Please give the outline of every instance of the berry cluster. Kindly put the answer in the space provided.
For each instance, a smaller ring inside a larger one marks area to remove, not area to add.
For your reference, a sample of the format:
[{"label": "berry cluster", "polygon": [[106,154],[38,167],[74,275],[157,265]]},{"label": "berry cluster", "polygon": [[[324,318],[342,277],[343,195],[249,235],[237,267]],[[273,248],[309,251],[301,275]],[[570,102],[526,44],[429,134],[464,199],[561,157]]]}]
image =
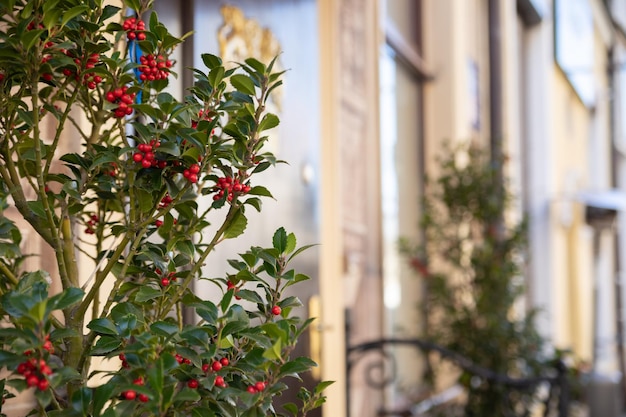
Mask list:
[{"label": "berry cluster", "polygon": [[262,381],[259,381],[254,384],[247,387],[247,392],[252,393],[250,394],[255,394],[265,390],[266,387],[266,383]]},{"label": "berry cluster", "polygon": [[127,40],[137,40],[142,41],[146,39],[145,30],[145,24],[142,20],[135,17],[130,17],[124,21],[122,26],[123,30],[127,32]]},{"label": "berry cluster", "polygon": [[226,195],[227,201],[232,201],[235,193],[245,194],[249,192],[251,188],[250,186],[245,184],[241,184],[237,178],[227,177],[220,177],[215,187],[216,193],[213,197],[213,200],[218,200],[222,199]]},{"label": "berry cluster", "polygon": [[132,114],[133,110],[131,106],[135,99],[135,93],[127,93],[128,87],[124,86],[123,87],[119,87],[106,93],[105,97],[107,101],[114,104],[118,104],[118,107],[114,111],[114,116],[117,118],[122,118],[128,115]]},{"label": "berry cluster", "polygon": [[[141,393],[139,394],[133,389],[122,392],[122,398],[126,400],[130,400],[131,401],[136,399],[141,402],[149,402],[149,397],[145,394]],[[140,376],[133,381],[133,384],[139,386],[143,386],[145,382],[144,381],[143,377]]]},{"label": "berry cluster", "polygon": [[126,368],[130,368],[130,366],[126,359],[126,357],[124,353],[120,353],[118,356],[119,358],[122,362],[122,367],[128,369]]},{"label": "berry cluster", "polygon": [[[53,81],[54,77],[52,73],[48,73],[46,72],[41,75],[42,79],[46,81],[51,82]],[[50,54],[46,54],[44,55],[43,55],[41,60],[41,64],[45,64],[46,63],[52,59],[52,55]],[[54,45],[52,42],[48,42],[43,46],[47,49],[48,49]]]},{"label": "berry cluster", "polygon": [[161,200],[158,206],[159,209],[165,208],[169,206],[173,201],[172,197],[171,197],[168,192]]},{"label": "berry cluster", "polygon": [[161,55],[156,56],[152,54],[147,55],[142,55],[140,58],[140,65],[138,69],[141,73],[139,76],[140,80],[145,81],[152,81],[165,79],[170,75],[169,69],[172,65],[172,61],[165,58]]},{"label": "berry cluster", "polygon": [[[169,273],[161,278],[161,285],[164,287],[169,286],[171,282],[175,282],[177,277],[175,272],[169,272]],[[157,272],[160,276],[161,274],[160,272],[157,268]],[[159,227],[158,224],[157,227]]]},{"label": "berry cluster", "polygon": [[229,359],[225,357],[222,358],[211,363],[207,363],[203,364],[202,368],[203,372],[207,373],[210,371],[218,372],[224,367],[229,365],[230,363]]},{"label": "berry cluster", "polygon": [[[223,369],[223,367],[229,366],[230,362],[228,358],[224,357],[222,359],[216,360],[211,363],[206,363],[202,365],[203,372],[207,373],[212,371],[214,372],[218,372]],[[219,375],[216,375],[214,381],[214,386],[221,388],[225,388],[227,385],[225,381],[223,376]]]},{"label": "berry cluster", "polygon": [[[200,110],[198,113],[198,120],[192,120],[191,125],[193,129],[197,128],[199,121],[204,120],[211,121],[212,119],[209,115],[209,111],[207,110]],[[212,133],[213,135],[214,131],[213,129]]]},{"label": "berry cluster", "polygon": [[109,165],[104,167],[103,170],[103,174],[107,175],[114,178],[117,176],[117,168],[118,170],[117,164],[113,162]]},{"label": "berry cluster", "polygon": [[87,226],[85,230],[86,235],[87,234],[94,234],[95,232],[95,228],[94,228],[99,221],[98,215],[92,214],[87,222]]},{"label": "berry cluster", "polygon": [[167,161],[161,160],[157,160],[155,157],[155,153],[158,147],[161,145],[159,141],[153,139],[148,143],[141,143],[137,145],[137,152],[133,154],[133,159],[136,163],[141,164],[143,168],[156,167],[162,169],[167,166]]},{"label": "berry cluster", "polygon": [[174,355],[174,358],[176,358],[176,363],[177,361],[179,365],[191,365],[191,360],[187,358],[185,358],[181,355],[177,353],[178,354]]},{"label": "berry cluster", "polygon": [[31,21],[27,26],[27,30],[33,30],[37,27],[39,29],[43,29],[45,28],[43,24],[44,23],[38,23],[36,26],[35,21]]},{"label": "berry cluster", "polygon": [[48,376],[52,374],[52,370],[43,358],[39,359],[33,357],[21,363],[17,367],[16,372],[24,377],[28,387],[36,387],[41,391],[47,390],[49,386]]},{"label": "berry cluster", "polygon": [[[84,64],[80,58],[74,56],[71,51],[65,51],[65,54],[70,57],[74,58],[74,62],[79,69],[86,70],[94,69],[99,60],[99,53],[91,53]],[[83,76],[82,82],[90,89],[95,89],[97,85],[103,81],[102,77],[93,72],[86,72]],[[79,78],[77,71],[71,68],[63,68],[62,73],[67,77],[73,76],[77,81]]]},{"label": "berry cluster", "polygon": [[188,181],[192,183],[196,183],[198,180],[198,174],[200,171],[200,166],[197,164],[191,164],[189,168],[184,170],[183,175]]}]

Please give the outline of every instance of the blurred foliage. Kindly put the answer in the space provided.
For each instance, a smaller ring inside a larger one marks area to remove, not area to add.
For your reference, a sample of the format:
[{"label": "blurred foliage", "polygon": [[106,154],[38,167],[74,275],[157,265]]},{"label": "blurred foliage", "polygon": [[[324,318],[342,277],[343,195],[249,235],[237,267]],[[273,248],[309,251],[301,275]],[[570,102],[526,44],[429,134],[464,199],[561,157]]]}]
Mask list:
[{"label": "blurred foliage", "polygon": [[[409,256],[411,264],[425,282],[426,292],[424,310],[427,316],[426,337],[464,356],[477,365],[512,378],[538,375],[546,366],[544,341],[537,331],[534,322],[536,311],[523,309],[524,281],[523,276],[527,245],[526,222],[513,222],[510,209],[511,198],[496,166],[503,161],[491,161],[488,153],[474,146],[461,146],[454,148],[447,146],[445,150],[446,155],[440,162],[440,174],[436,181],[427,185],[423,223],[426,245],[412,248],[409,242],[403,242],[403,252]],[[469,396],[462,413],[466,416],[507,416],[522,415],[527,406],[535,400],[535,390],[512,390],[464,372],[457,380],[467,389]]]}]

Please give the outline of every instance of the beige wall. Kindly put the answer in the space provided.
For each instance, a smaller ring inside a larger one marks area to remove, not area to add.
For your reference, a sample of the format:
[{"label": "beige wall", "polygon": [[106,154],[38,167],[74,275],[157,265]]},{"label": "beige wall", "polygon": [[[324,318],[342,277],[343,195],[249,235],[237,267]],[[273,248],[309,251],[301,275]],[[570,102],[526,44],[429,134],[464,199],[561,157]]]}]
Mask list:
[{"label": "beige wall", "polygon": [[[608,187],[610,177],[608,91],[606,51],[607,41],[606,29],[596,22],[594,75],[599,90],[599,102],[594,112],[584,106],[563,74],[553,61],[551,12],[536,28],[524,28],[517,14],[515,2],[501,2],[504,130],[505,148],[508,157],[507,174],[512,180],[515,192],[521,197],[522,185],[530,179],[523,177],[525,163],[532,179],[530,192],[533,206],[532,219],[541,229],[534,229],[531,244],[546,248],[543,255],[529,259],[540,264],[533,266],[533,290],[538,296],[529,298],[530,304],[543,309],[544,333],[561,348],[572,348],[583,359],[591,359],[592,351],[593,284],[594,270],[592,231],[585,223],[583,207],[574,201],[578,192],[593,187]],[[489,109],[488,32],[486,0],[423,0],[424,57],[435,78],[425,84],[425,130],[427,171],[431,177],[436,176],[436,158],[442,141],[488,140]],[[468,68],[468,60],[476,61],[479,69],[479,89],[480,129],[473,129],[469,123],[472,106],[469,90],[472,82]],[[530,143],[532,148],[522,161],[523,148]],[[513,218],[519,218],[522,208],[520,199]],[[601,11],[594,3],[594,13]]]}]

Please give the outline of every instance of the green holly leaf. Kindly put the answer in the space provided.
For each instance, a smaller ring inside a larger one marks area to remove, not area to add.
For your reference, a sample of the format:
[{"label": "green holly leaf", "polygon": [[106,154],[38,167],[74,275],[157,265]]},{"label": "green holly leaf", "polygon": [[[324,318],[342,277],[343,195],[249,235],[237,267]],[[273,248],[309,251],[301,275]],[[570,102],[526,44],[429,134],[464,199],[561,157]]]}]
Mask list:
[{"label": "green holly leaf", "polygon": [[67,308],[79,302],[83,299],[85,293],[82,289],[73,287],[65,290],[59,294],[52,297],[48,300],[48,312],[52,310],[62,310]]},{"label": "green holly leaf", "polygon": [[253,81],[247,76],[243,74],[236,74],[230,77],[230,81],[233,87],[238,91],[247,95],[254,96],[256,92],[255,86]]},{"label": "green holly leaf", "polygon": [[270,360],[280,360],[282,357],[282,340],[278,339],[270,348],[265,350],[263,354],[263,357]]},{"label": "green holly leaf", "polygon": [[241,235],[245,230],[247,226],[247,219],[240,209],[238,210],[234,217],[229,226],[224,233],[224,237],[227,239],[234,238]]},{"label": "green holly leaf", "polygon": [[287,234],[284,228],[282,227],[278,229],[277,229],[273,236],[273,247],[279,251],[279,253],[284,253],[286,248],[287,248]]},{"label": "green holly leaf", "polygon": [[141,286],[139,290],[135,296],[135,301],[139,303],[143,303],[160,297],[164,294],[161,290],[148,286],[144,285],[145,286]]},{"label": "green holly leaf", "polygon": [[107,335],[114,336],[118,335],[118,331],[112,321],[107,318],[98,318],[91,321],[87,326],[91,330],[98,334],[103,335]]},{"label": "green holly leaf", "polygon": [[211,54],[205,53],[206,54],[201,54],[201,58],[203,62],[207,67],[210,70],[222,65],[222,59],[219,57]]}]

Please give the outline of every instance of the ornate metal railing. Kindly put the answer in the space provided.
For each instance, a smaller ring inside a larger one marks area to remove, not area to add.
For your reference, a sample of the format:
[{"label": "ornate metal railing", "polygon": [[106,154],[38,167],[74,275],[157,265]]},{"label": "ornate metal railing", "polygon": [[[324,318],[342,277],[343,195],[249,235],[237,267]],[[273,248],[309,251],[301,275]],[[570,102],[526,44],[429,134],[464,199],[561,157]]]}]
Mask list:
[{"label": "ornate metal railing", "polygon": [[[567,417],[568,413],[570,397],[570,388],[568,383],[567,368],[562,362],[557,362],[552,369],[546,369],[547,373],[543,375],[523,378],[514,378],[500,374],[476,364],[467,358],[444,347],[431,342],[419,339],[409,339],[389,338],[359,344],[347,348],[346,364],[347,368],[346,379],[347,405],[347,417],[351,417],[350,412],[351,373],[358,361],[370,352],[377,351],[385,358],[389,359],[393,362],[393,354],[387,351],[386,347],[401,346],[408,346],[413,347],[424,353],[436,352],[443,358],[453,363],[468,374],[482,379],[493,385],[497,385],[510,390],[528,391],[544,384],[549,385],[548,394],[544,400],[544,417],[555,413],[559,417]],[[370,387],[381,390],[393,383],[396,377],[395,365],[393,365],[389,375],[382,380],[375,380],[369,376],[369,371],[365,376],[366,383]],[[413,409],[397,410],[390,410],[382,409],[378,411],[378,416],[395,416],[410,417],[415,415]],[[375,366],[383,368],[382,362]]]}]

